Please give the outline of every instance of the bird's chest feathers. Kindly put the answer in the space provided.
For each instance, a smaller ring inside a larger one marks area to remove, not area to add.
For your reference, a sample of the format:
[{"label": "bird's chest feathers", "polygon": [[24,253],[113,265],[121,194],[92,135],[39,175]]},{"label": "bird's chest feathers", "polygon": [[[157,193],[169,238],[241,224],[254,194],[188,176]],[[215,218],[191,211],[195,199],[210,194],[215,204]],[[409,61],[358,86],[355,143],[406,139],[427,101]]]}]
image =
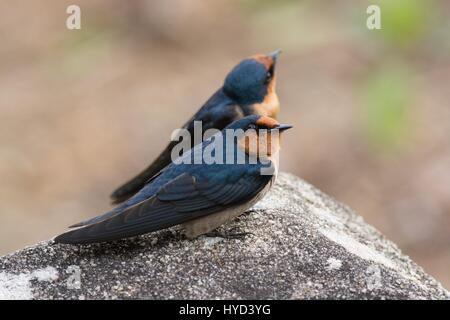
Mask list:
[{"label": "bird's chest feathers", "polygon": [[276,93],[274,92],[269,92],[265,97],[265,98],[261,103],[257,103],[252,105],[253,112],[257,114],[262,116],[266,116],[274,118],[277,118],[280,109],[280,105],[278,97]]}]

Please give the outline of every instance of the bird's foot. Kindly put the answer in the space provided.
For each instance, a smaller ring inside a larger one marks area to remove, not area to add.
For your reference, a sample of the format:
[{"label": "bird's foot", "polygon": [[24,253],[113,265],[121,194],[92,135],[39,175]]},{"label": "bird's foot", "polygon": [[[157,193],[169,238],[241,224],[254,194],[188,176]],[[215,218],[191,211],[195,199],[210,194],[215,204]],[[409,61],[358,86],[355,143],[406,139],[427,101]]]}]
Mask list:
[{"label": "bird's foot", "polygon": [[253,233],[249,232],[234,232],[232,231],[236,229],[230,229],[232,230],[224,231],[220,231],[216,230],[209,232],[205,234],[204,235],[208,237],[218,237],[226,239],[240,239],[244,240],[248,235],[253,235]]}]

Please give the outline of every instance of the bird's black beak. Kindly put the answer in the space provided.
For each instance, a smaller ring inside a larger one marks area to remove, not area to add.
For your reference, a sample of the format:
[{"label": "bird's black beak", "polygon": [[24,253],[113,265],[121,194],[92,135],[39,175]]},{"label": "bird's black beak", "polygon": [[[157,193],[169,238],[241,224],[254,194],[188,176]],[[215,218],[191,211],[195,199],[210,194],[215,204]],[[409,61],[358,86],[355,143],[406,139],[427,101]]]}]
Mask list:
[{"label": "bird's black beak", "polygon": [[282,132],[289,129],[293,127],[292,125],[286,124],[281,124],[276,127],[272,129],[275,130],[279,130],[277,131]]},{"label": "bird's black beak", "polygon": [[272,61],[276,62],[278,58],[282,51],[280,50],[282,49],[279,49],[273,52],[269,53],[269,56],[274,60]]}]

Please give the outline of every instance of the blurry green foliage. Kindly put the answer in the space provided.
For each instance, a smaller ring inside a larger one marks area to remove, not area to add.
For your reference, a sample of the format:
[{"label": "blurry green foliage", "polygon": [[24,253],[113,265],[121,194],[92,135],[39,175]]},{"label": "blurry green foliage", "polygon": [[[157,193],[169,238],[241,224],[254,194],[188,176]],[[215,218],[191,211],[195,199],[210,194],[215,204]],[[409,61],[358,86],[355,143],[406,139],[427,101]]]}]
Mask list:
[{"label": "blurry green foliage", "polygon": [[[413,44],[421,39],[426,32],[432,18],[432,17],[436,15],[436,7],[434,1],[430,0],[378,0],[381,10],[381,24],[382,26],[381,35],[386,39],[400,45],[406,45]],[[373,4],[377,4],[376,0]]]},{"label": "blurry green foliage", "polygon": [[406,69],[396,64],[384,66],[369,76],[363,87],[363,109],[365,130],[369,139],[375,146],[391,150],[400,147],[406,136],[411,128],[409,124],[413,103],[412,96],[413,92],[409,74]]}]

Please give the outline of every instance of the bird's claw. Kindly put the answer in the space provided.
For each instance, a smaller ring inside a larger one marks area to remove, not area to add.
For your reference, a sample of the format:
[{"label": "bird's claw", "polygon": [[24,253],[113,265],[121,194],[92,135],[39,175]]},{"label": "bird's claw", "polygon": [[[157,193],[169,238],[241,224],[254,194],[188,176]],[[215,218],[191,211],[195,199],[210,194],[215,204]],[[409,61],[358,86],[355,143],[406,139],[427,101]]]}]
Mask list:
[{"label": "bird's claw", "polygon": [[245,237],[249,235],[253,235],[253,233],[249,232],[239,232],[221,231],[217,231],[217,230],[205,234],[205,236],[210,237],[218,237],[226,239],[245,239]]}]

